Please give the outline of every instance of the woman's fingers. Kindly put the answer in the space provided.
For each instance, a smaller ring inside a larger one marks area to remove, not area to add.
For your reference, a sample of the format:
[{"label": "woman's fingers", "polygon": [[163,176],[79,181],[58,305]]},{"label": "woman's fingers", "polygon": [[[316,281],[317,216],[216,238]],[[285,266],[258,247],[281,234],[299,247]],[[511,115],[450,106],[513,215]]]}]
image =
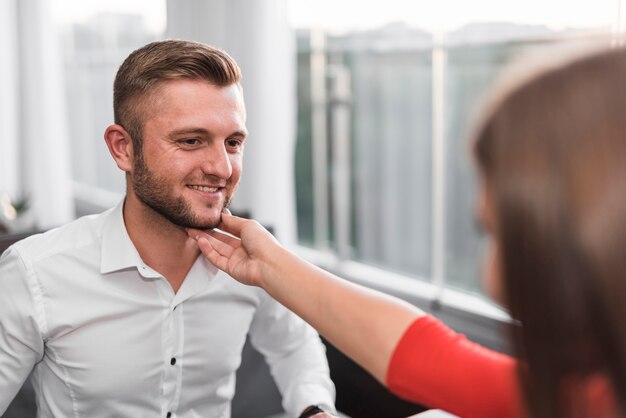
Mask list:
[{"label": "woman's fingers", "polygon": [[197,239],[198,246],[205,257],[215,266],[220,269],[225,271],[227,270],[230,258],[234,249],[211,236],[203,235],[205,236],[198,236]]},{"label": "woman's fingers", "polygon": [[240,240],[219,230],[214,230],[206,231],[190,228],[188,228],[187,231],[188,236],[196,240],[200,237],[204,237],[211,236],[216,239],[234,248],[238,247],[240,244]]},{"label": "woman's fingers", "polygon": [[221,234],[216,237],[212,232],[204,237],[209,243],[213,249],[223,256],[230,258],[235,250],[240,246],[241,241],[231,237],[226,236]]},{"label": "woman's fingers", "polygon": [[240,237],[242,228],[243,228],[248,220],[231,215],[230,213],[222,212],[221,218],[221,222],[218,228],[224,231],[237,237]]},{"label": "woman's fingers", "polygon": [[213,230],[206,233],[206,234],[234,248],[238,248],[241,244],[241,240],[240,239],[227,234],[221,231],[217,230]]}]

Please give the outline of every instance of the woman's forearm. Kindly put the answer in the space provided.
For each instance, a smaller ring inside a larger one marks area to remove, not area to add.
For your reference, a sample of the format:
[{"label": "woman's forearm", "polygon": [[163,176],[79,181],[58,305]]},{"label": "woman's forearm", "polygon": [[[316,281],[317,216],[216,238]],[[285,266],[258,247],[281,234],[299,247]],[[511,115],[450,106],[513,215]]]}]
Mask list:
[{"label": "woman's forearm", "polygon": [[424,313],[412,305],[398,299],[339,278],[301,259],[280,246],[272,259],[270,273],[264,276],[260,284],[270,295],[312,325],[323,336],[339,349],[358,363],[384,384],[390,359],[398,342],[410,324]]}]

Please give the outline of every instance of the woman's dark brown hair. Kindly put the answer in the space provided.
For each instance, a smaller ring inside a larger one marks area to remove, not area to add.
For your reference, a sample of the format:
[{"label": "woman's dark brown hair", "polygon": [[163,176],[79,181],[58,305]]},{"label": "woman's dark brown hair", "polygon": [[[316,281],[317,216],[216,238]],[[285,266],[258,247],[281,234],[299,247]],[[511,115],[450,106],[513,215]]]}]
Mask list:
[{"label": "woman's dark brown hair", "polygon": [[505,302],[514,318],[522,323],[513,330],[514,346],[521,360],[519,372],[531,416],[546,418],[581,416],[594,416],[595,405],[588,404],[586,383],[599,376],[608,382],[618,407],[615,417],[626,415],[626,49],[606,49],[574,59],[529,78],[501,98],[477,131],[473,149],[495,216],[495,237],[500,249]]}]

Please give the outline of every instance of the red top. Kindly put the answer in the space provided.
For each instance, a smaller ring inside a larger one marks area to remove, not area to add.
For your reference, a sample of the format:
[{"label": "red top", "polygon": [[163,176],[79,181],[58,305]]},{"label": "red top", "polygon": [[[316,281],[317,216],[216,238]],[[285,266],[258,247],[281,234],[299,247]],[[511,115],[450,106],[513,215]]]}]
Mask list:
[{"label": "red top", "polygon": [[387,376],[387,382],[389,389],[402,398],[430,407],[441,409],[465,418],[518,418],[524,416],[521,395],[516,373],[516,361],[510,357],[483,347],[470,341],[464,336],[455,332],[433,317],[426,315],[416,319],[407,330],[392,355]]}]

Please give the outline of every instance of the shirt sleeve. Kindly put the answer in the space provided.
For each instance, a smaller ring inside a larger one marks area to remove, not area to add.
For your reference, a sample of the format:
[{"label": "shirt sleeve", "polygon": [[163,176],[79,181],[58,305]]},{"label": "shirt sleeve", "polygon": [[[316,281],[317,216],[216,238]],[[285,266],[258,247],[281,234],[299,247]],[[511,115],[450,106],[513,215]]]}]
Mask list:
[{"label": "shirt sleeve", "polygon": [[395,350],[390,361],[387,376],[387,383],[390,390],[405,399],[431,407],[438,408],[463,417],[490,418],[517,418],[523,416],[521,395],[516,373],[516,362],[513,358],[485,348],[470,341],[464,336],[455,332],[433,317],[427,315],[417,319],[407,330]]},{"label": "shirt sleeve", "polygon": [[0,416],[6,410],[37,362],[42,359],[44,350],[41,329],[38,323],[33,293],[29,281],[28,273],[23,261],[16,250],[9,248],[0,259]]},{"label": "shirt sleeve", "polygon": [[265,294],[264,298],[251,325],[250,332],[250,339],[253,346],[265,357],[273,377],[282,395],[282,406],[291,416],[299,416],[305,408],[311,405],[318,405],[328,412],[335,413],[335,388],[330,378],[325,348],[315,330],[294,314]]}]

